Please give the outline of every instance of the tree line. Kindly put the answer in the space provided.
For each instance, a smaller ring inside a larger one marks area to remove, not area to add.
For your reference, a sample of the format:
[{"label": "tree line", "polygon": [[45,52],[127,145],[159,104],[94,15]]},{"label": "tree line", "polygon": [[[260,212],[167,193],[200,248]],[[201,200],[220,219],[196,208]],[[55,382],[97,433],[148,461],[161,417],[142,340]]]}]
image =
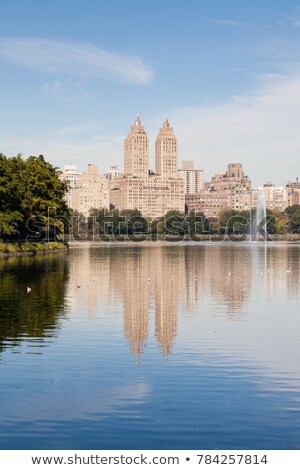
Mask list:
[{"label": "tree line", "polygon": [[[232,235],[239,236],[251,233],[256,209],[239,211],[231,209],[225,209],[215,218],[208,218],[201,212],[186,212],[170,211],[162,217],[153,219],[144,217],[138,210],[126,210],[122,211],[94,208],[90,210],[89,217],[85,217],[81,214],[68,208],[64,198],[69,186],[59,178],[59,170],[46,161],[43,156],[31,156],[24,160],[21,155],[9,158],[0,153],[0,238],[4,240],[9,239],[39,241],[49,237],[53,238],[71,232],[75,237],[82,238],[119,236],[120,237],[128,235],[144,237],[165,236],[171,239],[177,237],[204,235]],[[267,210],[266,226],[268,234],[287,234],[300,233],[300,205],[295,205],[282,212]]]},{"label": "tree line", "polygon": [[266,210],[266,219],[261,221],[257,228],[255,223],[256,213],[255,208],[250,211],[239,211],[231,209],[225,209],[215,218],[208,218],[201,212],[193,212],[185,213],[177,211],[169,211],[162,217],[153,219],[145,217],[137,210],[118,210],[98,209],[94,208],[90,210],[89,217],[85,217],[77,212],[73,212],[73,236],[80,238],[98,238],[105,240],[112,236],[123,237],[132,236],[139,240],[157,236],[172,239],[188,236],[196,240],[198,235],[213,235],[217,236],[230,235],[238,237],[250,235],[256,229],[259,233],[265,227],[268,234],[273,235],[300,233],[300,206],[296,205],[286,209],[284,212]]}]

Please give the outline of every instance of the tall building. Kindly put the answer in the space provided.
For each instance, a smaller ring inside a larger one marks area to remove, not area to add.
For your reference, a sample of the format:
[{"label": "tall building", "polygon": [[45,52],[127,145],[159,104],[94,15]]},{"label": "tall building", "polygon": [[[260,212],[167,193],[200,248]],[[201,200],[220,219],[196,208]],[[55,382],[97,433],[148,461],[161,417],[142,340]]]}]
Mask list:
[{"label": "tall building", "polygon": [[286,188],[282,187],[278,187],[269,182],[260,187],[252,190],[252,207],[257,207],[258,196],[261,192],[265,194],[266,208],[269,209],[281,212],[285,210],[288,205],[288,192]]},{"label": "tall building", "polygon": [[178,163],[178,157],[177,140],[173,132],[173,128],[170,127],[168,119],[166,118],[163,124],[163,126],[159,131],[156,141],[155,146],[155,169],[156,175],[164,177],[177,177]]},{"label": "tall building", "polygon": [[134,125],[132,126],[127,138],[125,139],[124,144],[124,172],[125,176],[135,175],[137,176],[144,177],[148,176],[149,145],[148,141],[148,137],[141,123],[139,116],[137,114]]},{"label": "tall building", "polygon": [[296,181],[292,182],[288,182],[286,185],[287,197],[287,206],[298,205],[300,204],[300,183],[298,178],[297,176]]},{"label": "tall building", "polygon": [[72,208],[72,191],[75,187],[78,179],[79,179],[82,174],[82,173],[78,172],[77,169],[76,165],[64,165],[64,169],[61,173],[60,178],[68,184],[68,190],[65,197],[67,205]]},{"label": "tall building", "polygon": [[[124,175],[113,179],[109,182],[110,192],[110,208],[122,210],[133,209],[137,209],[146,217],[156,218],[162,216],[171,210],[184,211],[184,183],[183,179],[178,177],[177,173],[177,142],[172,130],[166,120],[164,124],[166,130],[161,129],[158,138],[160,150],[156,152],[157,161],[165,161],[166,159],[167,164],[161,163],[164,173],[156,175],[148,170],[148,138],[138,116],[125,142],[124,149]],[[172,140],[173,144],[171,145],[168,139]],[[164,143],[166,137],[168,143]],[[174,148],[174,139],[176,143]]]},{"label": "tall building", "polygon": [[93,164],[89,164],[88,167],[87,172],[82,173],[78,178],[75,186],[72,190],[72,197],[71,208],[81,213],[85,216],[88,216],[91,208],[101,209],[102,208],[109,208],[109,200],[108,181],[103,174],[98,173],[98,167]]},{"label": "tall building", "polygon": [[185,185],[185,194],[194,193],[198,193],[204,189],[204,175],[203,170],[198,170],[194,169],[194,161],[182,161],[182,169],[178,169],[178,176],[184,179]]}]

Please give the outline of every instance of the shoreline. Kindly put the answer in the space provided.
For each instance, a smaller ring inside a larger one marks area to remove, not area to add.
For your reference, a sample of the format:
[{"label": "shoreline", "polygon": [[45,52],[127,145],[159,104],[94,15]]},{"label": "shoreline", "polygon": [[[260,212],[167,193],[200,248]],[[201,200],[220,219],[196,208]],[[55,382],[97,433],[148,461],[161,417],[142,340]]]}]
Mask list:
[{"label": "shoreline", "polygon": [[41,250],[34,252],[26,252],[6,253],[0,253],[0,259],[3,258],[15,257],[30,256],[34,256],[43,254],[53,254],[69,250],[69,248],[60,248],[62,249],[48,250]]},{"label": "shoreline", "polygon": [[64,251],[68,251],[69,247],[67,243],[63,242],[50,242],[45,244],[39,243],[35,244],[26,242],[11,242],[5,243],[1,242],[0,245],[0,259],[5,258],[16,257],[31,256],[48,254],[57,253]]},{"label": "shoreline", "polygon": [[164,244],[189,243],[201,244],[202,243],[208,243],[245,244],[256,243],[260,244],[267,243],[279,243],[300,244],[300,234],[280,235],[270,235],[270,239],[266,240],[261,239],[257,240],[253,240],[240,238],[233,235],[200,235],[197,237],[183,236],[173,237],[170,235],[154,237],[148,237],[143,234],[137,235],[121,236],[113,236],[113,234],[109,240],[109,236],[84,238],[71,238],[67,240],[68,245],[78,245],[88,243],[93,243],[101,245],[129,244],[153,244],[157,243]]}]

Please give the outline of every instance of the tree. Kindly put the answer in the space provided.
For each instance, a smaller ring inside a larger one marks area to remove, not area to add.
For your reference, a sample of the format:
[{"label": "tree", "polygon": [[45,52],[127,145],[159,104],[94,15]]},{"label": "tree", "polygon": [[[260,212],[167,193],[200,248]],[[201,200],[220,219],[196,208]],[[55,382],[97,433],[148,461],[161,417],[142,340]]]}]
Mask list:
[{"label": "tree", "polygon": [[250,228],[250,215],[249,211],[239,211],[232,209],[225,209],[220,213],[219,220],[220,233],[225,234],[225,233],[230,234],[239,235],[248,233]]},{"label": "tree", "polygon": [[285,214],[286,212],[288,218],[287,223],[289,233],[300,233],[300,205],[294,205],[287,208],[286,207]]},{"label": "tree", "polygon": [[64,198],[67,187],[66,183],[60,180],[58,169],[54,167],[48,162],[47,163],[42,155],[38,157],[31,156],[25,160],[19,154],[15,157],[9,158],[0,153],[0,234],[3,236],[12,236],[25,237],[31,234],[34,238],[37,232],[46,234],[50,232],[61,233],[70,214]]}]

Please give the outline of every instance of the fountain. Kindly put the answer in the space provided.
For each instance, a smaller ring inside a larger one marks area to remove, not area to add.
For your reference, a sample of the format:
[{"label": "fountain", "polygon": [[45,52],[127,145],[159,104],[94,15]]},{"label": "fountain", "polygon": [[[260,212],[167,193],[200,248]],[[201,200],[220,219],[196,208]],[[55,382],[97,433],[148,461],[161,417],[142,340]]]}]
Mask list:
[{"label": "fountain", "polygon": [[266,196],[264,191],[259,191],[258,196],[257,205],[254,218],[250,224],[251,225],[250,236],[250,241],[258,241],[260,235],[264,240],[266,242],[268,238],[267,229],[266,204]]}]

